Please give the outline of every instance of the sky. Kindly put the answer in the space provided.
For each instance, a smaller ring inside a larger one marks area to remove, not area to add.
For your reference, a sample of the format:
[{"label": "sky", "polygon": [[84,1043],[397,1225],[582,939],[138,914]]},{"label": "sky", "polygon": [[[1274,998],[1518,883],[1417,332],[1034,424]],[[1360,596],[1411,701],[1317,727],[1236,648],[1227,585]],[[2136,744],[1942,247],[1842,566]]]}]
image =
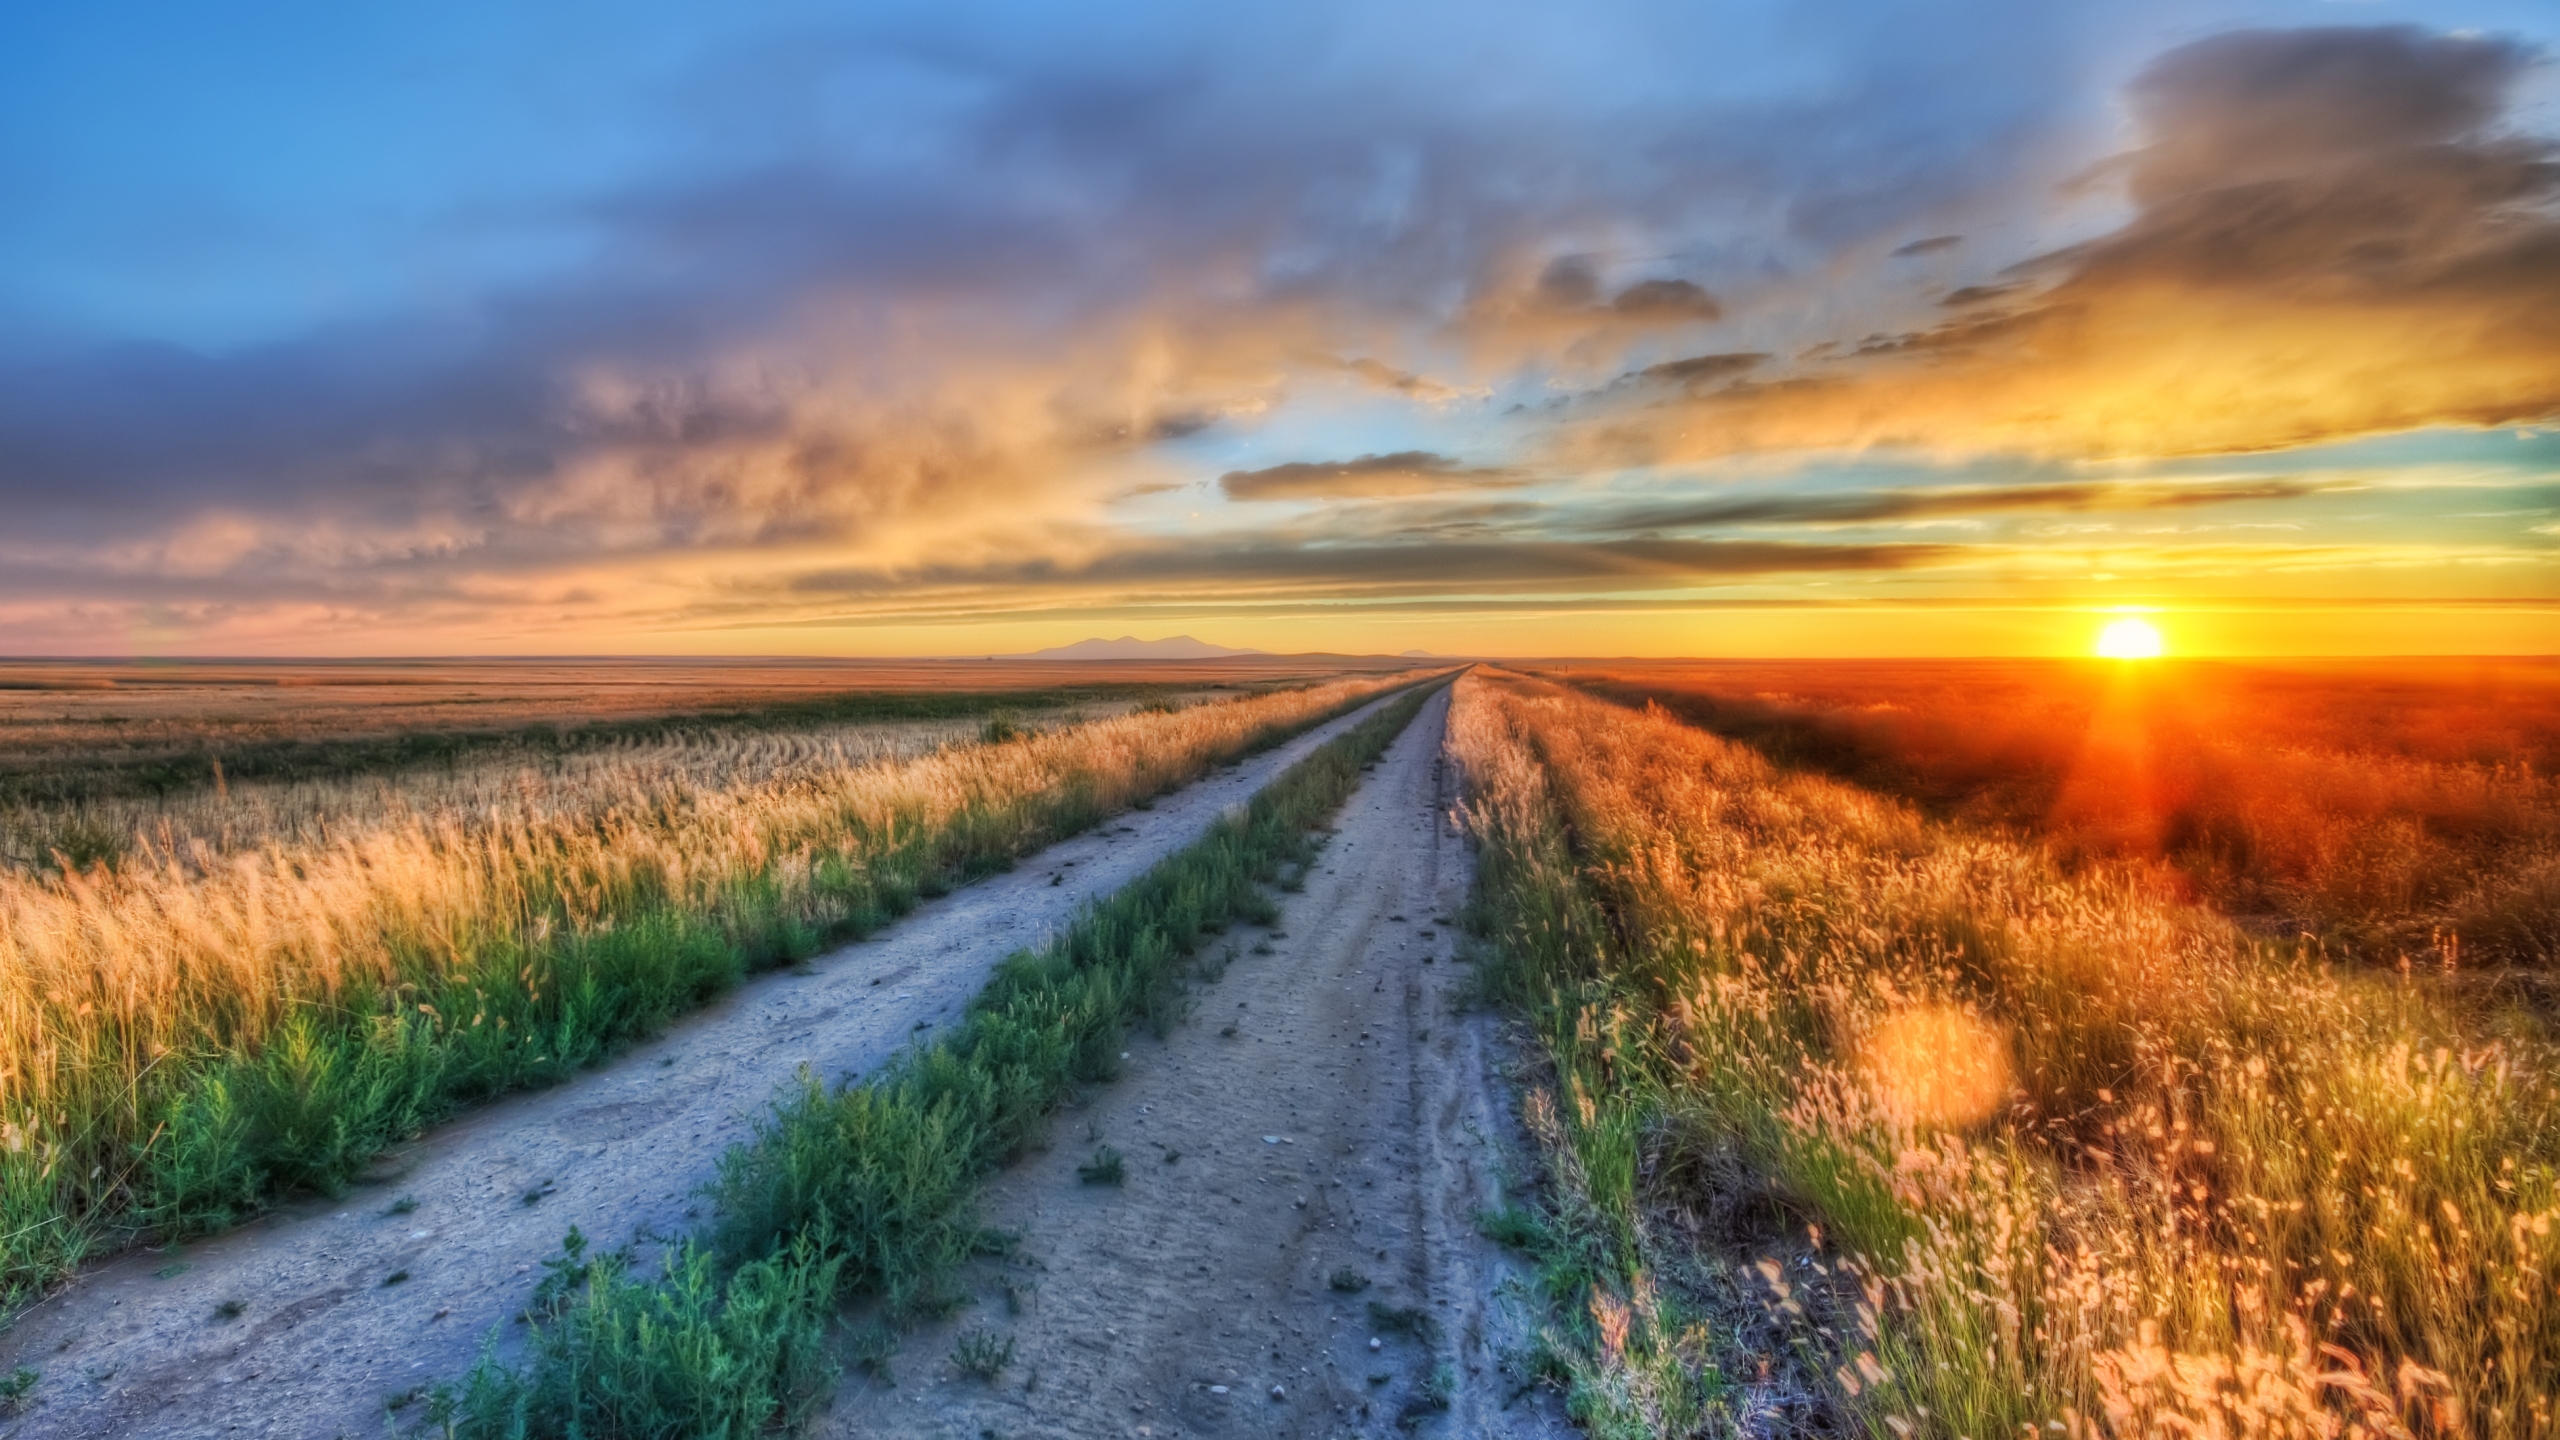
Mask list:
[{"label": "sky", "polygon": [[1281,4],[484,0],[397,7],[374,0],[97,0],[0,8],[0,654],[991,654],[1128,632],[1282,650],[1540,655],[2083,654],[2106,618],[2147,614],[2181,654],[2554,653],[2560,638],[2560,14],[2545,0],[1747,0]]}]

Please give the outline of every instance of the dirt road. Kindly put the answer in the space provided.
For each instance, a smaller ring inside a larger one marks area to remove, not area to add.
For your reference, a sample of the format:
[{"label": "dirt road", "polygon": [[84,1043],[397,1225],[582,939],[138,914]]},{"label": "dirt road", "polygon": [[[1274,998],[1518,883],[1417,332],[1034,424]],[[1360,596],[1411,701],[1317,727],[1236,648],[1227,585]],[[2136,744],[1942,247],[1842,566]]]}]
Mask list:
[{"label": "dirt road", "polygon": [[[980,1300],[946,1323],[909,1335],[891,1367],[896,1384],[849,1374],[819,1432],[831,1440],[873,1436],[952,1437],[1538,1435],[1567,1433],[1553,1405],[1502,1366],[1523,1337],[1499,1295],[1509,1262],[1477,1234],[1473,1211],[1497,1203],[1511,1120],[1491,1074],[1499,1047],[1489,1018],[1459,1009],[1466,976],[1449,923],[1468,892],[1471,853],[1450,822],[1454,777],[1441,755],[1447,692],[1429,703],[1347,805],[1320,860],[1273,930],[1241,930],[1224,977],[1198,987],[1195,1015],[1163,1041],[1134,1037],[1124,1076],[1054,1122],[1051,1146],[995,1180],[986,1220],[1022,1236],[1013,1257],[981,1263],[971,1277]],[[966,1336],[988,1359],[1012,1350],[992,1380],[965,1372],[952,1356]],[[1103,1146],[1119,1153],[1125,1177],[1116,1185],[1081,1180]]]},{"label": "dirt road", "polygon": [[1365,713],[1367,708],[1029,859],[1022,867],[929,903],[884,933],[792,972],[765,977],[604,1069],[558,1089],[510,1099],[440,1129],[336,1202],[303,1202],[182,1252],[137,1253],[94,1269],[0,1335],[0,1371],[25,1365],[42,1376],[27,1405],[0,1426],[0,1436],[369,1436],[384,1433],[386,1400],[465,1370],[492,1329],[512,1341],[522,1330],[510,1323],[571,1224],[605,1247],[637,1234],[681,1234],[719,1157],[802,1064],[830,1080],[876,1068],[920,1031],[957,1016],[998,960],[1055,930],[1082,900],[1111,892],[1204,832],[1213,819]]}]

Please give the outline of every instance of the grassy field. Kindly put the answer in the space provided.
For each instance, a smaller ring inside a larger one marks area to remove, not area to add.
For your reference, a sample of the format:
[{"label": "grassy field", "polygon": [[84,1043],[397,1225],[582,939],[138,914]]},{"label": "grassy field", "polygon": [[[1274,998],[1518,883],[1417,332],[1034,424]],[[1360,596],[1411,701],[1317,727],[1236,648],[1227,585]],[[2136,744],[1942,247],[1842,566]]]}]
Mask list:
[{"label": "grassy field", "polygon": [[[488,1359],[429,1404],[426,1425],[447,1435],[501,1440],[528,1435],[749,1436],[793,1429],[825,1395],[836,1373],[830,1322],[852,1296],[879,1297],[889,1323],[961,1304],[950,1273],[994,1238],[977,1223],[976,1198],[984,1177],[1038,1139],[1052,1113],[1078,1088],[1114,1077],[1127,1028],[1151,1022],[1161,1035],[1185,1009],[1184,974],[1201,938],[1240,918],[1268,923],[1277,910],[1267,888],[1316,855],[1308,832],[1336,810],[1429,697],[1417,688],[1302,760],[1200,840],[1085,912],[1045,947],[1009,957],[957,1026],[865,1081],[826,1089],[813,1078],[781,1097],[754,1139],[726,1155],[705,1230],[654,1257],[592,1253],[573,1231],[535,1304],[539,1323],[523,1365]],[[852,1344],[856,1354],[885,1371],[897,1332],[885,1322]]]},{"label": "grassy field", "polygon": [[2062,859],[2156,859],[2177,893],[2211,904],[2265,934],[2316,936],[2333,951],[2391,964],[2401,959],[2560,972],[2560,663],[2508,659],[2377,662],[1712,662],[1554,667],[1540,672],[1628,703],[1655,701],[1680,718],[1751,745],[1777,760],[1910,800],[1935,816],[2006,827],[2046,840]]},{"label": "grassy field", "polygon": [[624,745],[544,770],[496,761],[405,785],[356,779],[200,792],[174,811],[121,812],[113,855],[81,864],[61,855],[0,873],[0,1293],[20,1299],[97,1249],[141,1232],[177,1234],[225,1224],[285,1191],[336,1186],[381,1148],[471,1100],[560,1079],[759,969],[877,926],[915,902],[1402,682],[1385,677],[1342,680],[1187,707],[1167,701],[1041,732],[999,717],[869,734],[839,726],[782,734],[767,726]]},{"label": "grassy field", "polygon": [[1246,657],[1209,663],[1081,663],[1010,661],[771,661],[625,659],[107,662],[0,660],[0,818],[14,808],[138,799],[158,803],[227,785],[389,778],[405,785],[421,774],[485,762],[538,767],[624,745],[842,726],[953,722],[1010,710],[1041,711],[1203,699],[1311,683],[1384,667],[1375,662]]},{"label": "grassy field", "polygon": [[1949,821],[1887,796],[1774,765],[1753,750],[1675,721],[1528,679],[1479,672],[1461,681],[1451,726],[1483,859],[1474,921],[1488,942],[1487,990],[1525,1017],[1545,1066],[1524,1105],[1544,1169],[1540,1204],[1486,1219],[1489,1230],[1536,1255],[1549,1308],[1548,1363],[1594,1435],[1803,1434],[1933,1435],[2550,1435],[2560,1382],[2560,1100],[2549,1031],[2426,968],[2335,966],[2165,894],[2144,871],[2098,860],[2064,866],[2036,839]]}]

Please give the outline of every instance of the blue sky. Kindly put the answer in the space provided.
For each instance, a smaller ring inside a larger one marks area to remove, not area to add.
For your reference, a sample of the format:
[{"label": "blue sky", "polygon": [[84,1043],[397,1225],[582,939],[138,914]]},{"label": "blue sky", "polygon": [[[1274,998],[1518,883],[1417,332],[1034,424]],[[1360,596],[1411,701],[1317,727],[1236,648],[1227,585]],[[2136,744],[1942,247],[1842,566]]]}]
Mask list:
[{"label": "blue sky", "polygon": [[2058,648],[2088,613],[2131,604],[2193,611],[2197,647],[2550,649],[2560,522],[2560,226],[2547,164],[2560,119],[2546,4],[880,5],[22,5],[0,23],[0,627],[12,652],[977,651],[1132,627],[1288,648],[1664,651]]}]

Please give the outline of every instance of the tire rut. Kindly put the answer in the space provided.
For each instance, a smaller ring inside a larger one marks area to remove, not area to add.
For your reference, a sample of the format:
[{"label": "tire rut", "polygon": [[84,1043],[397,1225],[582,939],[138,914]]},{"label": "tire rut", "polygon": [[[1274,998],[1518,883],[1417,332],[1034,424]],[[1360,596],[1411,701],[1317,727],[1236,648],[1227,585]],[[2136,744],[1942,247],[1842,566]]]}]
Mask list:
[{"label": "tire rut", "polygon": [[[977,1301],[949,1320],[907,1335],[887,1382],[849,1374],[817,1432],[828,1440],[859,1437],[1560,1436],[1571,1432],[1554,1405],[1515,1372],[1528,1335],[1503,1291],[1516,1267],[1476,1231],[1475,1211],[1498,1203],[1517,1127],[1496,1068],[1506,1052],[1492,1016],[1464,1013],[1455,919],[1472,879],[1472,852],[1451,821],[1456,771],[1442,756],[1448,693],[1427,704],[1344,808],[1323,851],[1273,927],[1236,929],[1223,975],[1196,985],[1194,1016],[1161,1039],[1133,1035],[1124,1075],[1054,1121],[1049,1145],[990,1183],[985,1220],[1021,1237],[1011,1256],[977,1263],[969,1277]],[[991,1379],[965,1372],[956,1354],[964,1337],[1010,1359]],[[1105,1145],[1123,1156],[1123,1184],[1082,1184],[1078,1172]]]}]

